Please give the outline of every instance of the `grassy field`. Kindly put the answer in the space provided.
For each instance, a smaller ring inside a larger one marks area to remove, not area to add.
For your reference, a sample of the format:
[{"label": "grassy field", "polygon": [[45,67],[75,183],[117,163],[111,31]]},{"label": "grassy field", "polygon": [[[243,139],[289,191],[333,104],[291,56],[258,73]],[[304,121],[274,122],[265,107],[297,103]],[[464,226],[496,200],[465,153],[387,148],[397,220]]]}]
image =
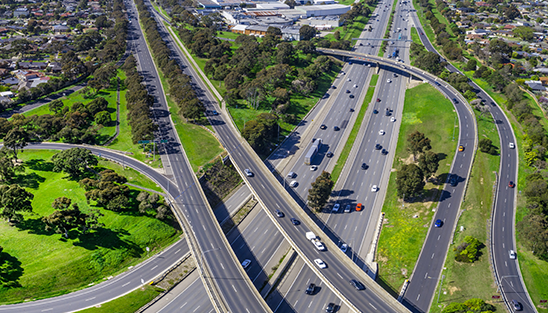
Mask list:
[{"label": "grassy field", "polygon": [[379,75],[374,74],[372,77],[370,86],[368,89],[365,97],[361,107],[358,113],[358,116],[345,145],[342,151],[332,172],[331,176],[333,181],[335,182],[337,181],[346,162],[348,157],[356,138],[362,123],[369,104],[370,103],[374,93],[376,83],[378,79]]},{"label": "grassy field", "polygon": [[[443,185],[430,182],[426,183],[424,198],[411,202],[406,202],[403,210],[401,200],[397,197],[395,180],[396,172],[391,173],[383,210],[386,221],[380,236],[377,257],[380,269],[378,281],[389,291],[398,292],[405,279],[409,278],[419,255],[433,215],[432,209],[436,208],[439,195],[439,190]],[[454,130],[457,137],[459,129],[454,126],[456,114],[450,101],[429,84],[422,84],[406,91],[403,115],[395,154],[394,167],[396,169],[409,160],[410,156],[406,149],[407,141],[407,135],[415,131],[419,131],[425,134],[431,141],[432,150],[440,155],[441,159],[437,173],[438,181],[444,182],[454,156],[457,142],[452,140]],[[418,214],[418,218],[412,217]]]},{"label": "grassy field", "polygon": [[[459,263],[454,260],[455,255],[454,248],[464,241],[465,236],[473,236],[486,245],[488,231],[487,224],[491,214],[495,177],[494,171],[499,172],[500,156],[487,154],[477,150],[466,194],[462,208],[464,211],[459,220],[456,233],[452,244],[449,249],[443,273],[445,277],[439,303],[434,303],[430,312],[440,312],[444,307],[452,302],[463,302],[471,298],[479,298],[496,306],[498,313],[506,310],[500,302],[493,301],[491,296],[496,294],[497,288],[490,268],[488,251],[488,247],[482,247],[480,259],[472,264]],[[487,138],[492,140],[498,148],[499,136],[491,115],[485,115],[481,118],[476,114],[479,138]],[[461,225],[465,229],[460,231]]]},{"label": "grassy field", "polygon": [[[198,172],[200,168],[220,154],[224,150],[215,137],[206,130],[197,125],[188,123],[178,114],[178,107],[169,96],[166,96],[167,103],[171,116],[173,122],[188,159],[194,172]],[[158,68],[158,74],[165,93],[169,95],[169,85],[162,72]]]},{"label": "grassy field", "polygon": [[163,291],[161,288],[155,287],[148,285],[146,285],[122,297],[118,298],[106,303],[102,304],[98,307],[89,308],[84,310],[78,311],[80,313],[110,313],[114,312],[119,313],[131,313],[135,312],[140,308],[146,304],[151,301]]},{"label": "grassy field", "polygon": [[[84,288],[90,284],[100,283],[108,277],[125,271],[128,267],[142,262],[148,256],[145,247],[150,247],[153,254],[179,239],[180,232],[174,226],[173,222],[163,222],[149,215],[142,215],[135,211],[116,213],[88,204],[84,195],[85,190],[79,186],[77,181],[69,179],[66,174],[53,172],[50,157],[58,151],[26,150],[18,156],[25,162],[26,170],[18,175],[15,182],[34,194],[33,213],[26,213],[24,221],[12,227],[5,221],[0,221],[0,245],[4,248],[3,253],[8,254],[16,265],[18,272],[16,279],[19,285],[12,288],[0,288],[0,303],[4,304],[55,296]],[[41,218],[54,212],[51,206],[55,198],[63,196],[70,198],[85,212],[93,208],[99,209],[104,216],[98,221],[105,224],[104,228],[85,235],[78,236],[75,232],[69,232],[69,238],[65,239],[59,234],[45,231]],[[146,183],[146,178],[136,172],[131,172],[130,182],[154,188],[153,182]],[[140,191],[130,187],[132,198]],[[100,166],[108,166],[103,161]]]}]

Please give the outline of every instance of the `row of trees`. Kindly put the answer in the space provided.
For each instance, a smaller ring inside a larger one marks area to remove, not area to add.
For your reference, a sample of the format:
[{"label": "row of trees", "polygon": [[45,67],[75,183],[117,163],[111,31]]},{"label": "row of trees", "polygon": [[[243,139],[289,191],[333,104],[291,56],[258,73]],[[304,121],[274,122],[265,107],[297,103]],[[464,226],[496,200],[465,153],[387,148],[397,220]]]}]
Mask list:
[{"label": "row of trees", "polygon": [[153,121],[150,109],[154,101],[153,97],[149,95],[145,85],[142,84],[142,78],[137,71],[136,61],[133,55],[130,55],[126,60],[122,68],[125,72],[127,77],[125,81],[127,89],[126,96],[126,103],[128,111],[127,116],[130,127],[131,125],[132,142],[135,144],[142,140],[153,140],[157,126]]},{"label": "row of trees", "polygon": [[179,108],[179,112],[185,119],[196,120],[204,117],[205,108],[203,104],[198,98],[191,84],[191,78],[183,73],[180,67],[174,59],[170,58],[171,51],[167,46],[158,30],[158,26],[155,20],[151,17],[150,13],[142,0],[136,1],[141,23],[143,24],[145,33],[148,41],[158,65],[168,82],[170,95],[175,101]]},{"label": "row of trees", "polygon": [[440,160],[438,154],[431,151],[431,141],[422,133],[416,131],[408,135],[407,140],[407,149],[413,156],[414,163],[404,164],[397,173],[396,184],[398,196],[405,200],[405,198],[412,198],[421,194],[427,180],[437,172]]},{"label": "row of trees", "polygon": [[527,215],[517,224],[517,228],[519,236],[525,239],[521,242],[536,255],[543,260],[548,261],[548,182],[542,174],[538,173],[534,173],[526,177],[527,184],[523,192],[527,202],[526,206],[528,211]]}]

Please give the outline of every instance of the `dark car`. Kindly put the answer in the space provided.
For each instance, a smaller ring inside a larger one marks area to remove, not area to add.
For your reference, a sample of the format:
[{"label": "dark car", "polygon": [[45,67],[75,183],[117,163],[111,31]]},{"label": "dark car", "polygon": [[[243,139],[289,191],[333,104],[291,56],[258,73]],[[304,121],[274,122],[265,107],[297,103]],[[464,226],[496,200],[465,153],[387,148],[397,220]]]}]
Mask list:
[{"label": "dark car", "polygon": [[333,303],[329,303],[326,308],[325,310],[327,313],[331,313],[335,312],[336,305]]},{"label": "dark car", "polygon": [[441,84],[439,82],[435,82],[435,83],[437,86],[441,86]]},{"label": "dark car", "polygon": [[284,217],[284,213],[282,211],[278,210],[275,211],[275,212],[277,216],[277,217],[281,218]]},{"label": "dark car", "polygon": [[334,131],[338,131],[341,129],[337,126],[334,126]]},{"label": "dark car", "polygon": [[398,77],[398,76],[395,72],[393,75],[394,77]]},{"label": "dark car", "polygon": [[515,187],[515,183],[512,181],[510,181],[508,185],[510,188],[514,188]]},{"label": "dark car", "polygon": [[364,290],[365,288],[365,286],[360,282],[354,279],[352,279],[351,281],[350,279],[350,284],[351,284],[358,290]]},{"label": "dark car", "polygon": [[458,100],[455,98],[452,99],[455,104],[458,104]]},{"label": "dark car", "polygon": [[440,228],[441,227],[443,223],[441,219],[437,219],[434,225],[436,228]]},{"label": "dark car", "polygon": [[323,124],[320,126],[320,130],[321,129],[323,130],[327,128],[325,124]]},{"label": "dark car", "polygon": [[325,155],[330,158],[333,157],[333,153],[331,152],[329,152]]},{"label": "dark car", "polygon": [[305,291],[306,294],[311,295],[313,294],[315,289],[315,285],[314,283],[310,283]]},{"label": "dark car", "polygon": [[516,300],[511,300],[511,304],[514,310],[517,311],[521,311],[522,309],[522,307],[520,303]]},{"label": "dark car", "polygon": [[368,166],[366,163],[362,163],[361,168],[365,170],[369,167]]},{"label": "dark car", "polygon": [[293,225],[300,225],[300,221],[294,218],[291,218],[291,221]]},{"label": "dark car", "polygon": [[349,97],[350,98],[354,98],[354,95],[350,94]]},{"label": "dark car", "polygon": [[387,155],[388,154],[388,150],[384,149],[383,148],[381,152],[383,155]]},{"label": "dark car", "polygon": [[378,150],[382,149],[382,146],[380,144],[376,144],[375,149]]},{"label": "dark car", "polygon": [[378,114],[380,112],[376,109],[374,109],[373,112],[374,114]]},{"label": "dark car", "polygon": [[352,108],[349,109],[350,112],[353,112],[356,111]]},{"label": "dark car", "polygon": [[346,90],[346,93],[350,93],[350,90]]},{"label": "dark car", "polygon": [[450,182],[451,186],[456,186],[457,184],[457,177],[456,175],[452,175],[450,179]]},{"label": "dark car", "polygon": [[377,98],[377,102],[381,102],[381,99],[379,98]]}]

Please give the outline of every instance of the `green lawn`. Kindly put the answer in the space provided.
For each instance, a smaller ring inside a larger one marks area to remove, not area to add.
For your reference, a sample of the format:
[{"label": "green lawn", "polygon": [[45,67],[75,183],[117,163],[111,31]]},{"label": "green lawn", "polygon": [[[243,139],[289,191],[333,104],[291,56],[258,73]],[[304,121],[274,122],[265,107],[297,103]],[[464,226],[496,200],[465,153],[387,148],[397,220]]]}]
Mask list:
[{"label": "green lawn", "polygon": [[148,285],[144,285],[144,286],[124,296],[103,304],[97,307],[94,307],[79,311],[79,313],[110,313],[114,312],[119,313],[131,313],[135,312],[140,308],[146,304],[151,301],[163,291],[161,288],[155,287]]},{"label": "green lawn", "polygon": [[[459,263],[454,260],[455,255],[454,248],[463,242],[466,236],[473,236],[486,245],[488,232],[487,223],[491,216],[492,205],[495,177],[494,171],[499,172],[500,157],[487,154],[477,150],[462,209],[464,210],[459,220],[456,233],[452,244],[449,249],[443,273],[445,277],[439,303],[434,303],[430,312],[440,312],[444,307],[452,302],[463,302],[470,298],[480,298],[496,306],[499,313],[506,310],[500,302],[493,301],[491,296],[496,294],[497,289],[495,285],[489,262],[488,247],[482,247],[480,259],[472,264]],[[481,119],[475,110],[478,127],[478,138],[487,138],[492,140],[498,148],[499,137],[491,115],[484,115]],[[463,231],[459,230],[462,225]]]},{"label": "green lawn", "polygon": [[217,36],[218,37],[222,38],[233,39],[235,40],[239,35],[240,34],[230,32],[222,31],[218,31]]},{"label": "green lawn", "polygon": [[[369,104],[373,96],[375,88],[373,84],[370,84],[363,102],[361,106],[355,123],[343,149],[332,172],[331,176],[333,181],[336,182],[338,179],[347,160],[358,133],[363,121],[364,116],[367,110]],[[377,82],[379,75],[374,74],[372,77],[371,82]]]},{"label": "green lawn", "polygon": [[[398,292],[405,279],[409,278],[417,260],[433,216],[432,209],[436,208],[440,190],[444,184],[426,183],[424,198],[411,202],[406,202],[403,211],[401,199],[397,197],[395,180],[396,172],[391,173],[383,209],[386,221],[380,236],[377,257],[380,269],[379,276],[381,285],[390,291]],[[454,108],[450,101],[429,84],[422,84],[406,91],[403,114],[394,161],[394,168],[398,169],[405,162],[412,160],[406,148],[407,142],[407,135],[415,131],[419,131],[425,134],[431,141],[432,150],[440,155],[441,159],[437,173],[440,182],[444,182],[455,152],[457,142],[452,140],[454,131],[458,139],[458,129],[455,125],[456,115]],[[418,214],[418,218],[412,217]]]},{"label": "green lawn", "polygon": [[[5,304],[50,297],[74,291],[104,281],[107,277],[124,272],[128,267],[138,264],[147,258],[146,246],[151,248],[152,254],[158,252],[179,238],[180,232],[174,226],[174,222],[163,222],[149,215],[142,215],[135,211],[116,213],[88,204],[84,196],[85,190],[79,186],[77,181],[69,179],[66,174],[51,171],[52,165],[49,158],[58,151],[40,150],[26,150],[18,156],[25,162],[26,172],[19,173],[15,182],[34,194],[33,213],[26,213],[24,221],[12,227],[2,219],[0,223],[0,244],[3,248],[3,253],[9,255],[19,272],[16,279],[19,286],[0,289],[0,303]],[[46,232],[41,218],[54,212],[51,206],[55,198],[63,196],[70,198],[85,212],[92,208],[97,208],[105,215],[98,220],[105,224],[104,228],[85,235],[78,236],[75,232],[69,232],[69,239],[65,239],[59,234]],[[142,185],[153,187],[153,183],[149,182],[139,173],[132,171],[130,181]],[[138,194],[138,190],[131,188],[131,198]],[[106,167],[108,163],[102,161],[101,165]]]}]

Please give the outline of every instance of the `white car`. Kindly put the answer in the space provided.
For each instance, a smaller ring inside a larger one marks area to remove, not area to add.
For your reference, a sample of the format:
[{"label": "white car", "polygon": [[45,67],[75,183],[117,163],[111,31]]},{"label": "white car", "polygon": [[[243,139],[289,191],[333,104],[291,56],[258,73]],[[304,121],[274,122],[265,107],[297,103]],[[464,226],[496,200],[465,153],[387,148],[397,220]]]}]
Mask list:
[{"label": "white car", "polygon": [[391,83],[391,79],[387,79],[387,83]]},{"label": "white car", "polygon": [[513,143],[509,143],[509,147],[510,149],[514,149],[515,148],[515,144]]},{"label": "white car", "polygon": [[244,171],[246,175],[246,176],[251,177],[253,176],[253,174],[251,170],[249,169],[245,169]]},{"label": "white car", "polygon": [[346,244],[342,244],[341,247],[341,251],[344,253],[346,253],[348,249],[348,245]]},{"label": "white car", "polygon": [[509,250],[509,255],[510,259],[516,259],[516,252],[513,250]]},{"label": "white car", "polygon": [[311,171],[313,171],[317,170],[317,166],[316,165],[312,165],[310,168]]},{"label": "white car", "polygon": [[346,80],[349,82],[352,80],[349,78]]},{"label": "white car", "polygon": [[313,242],[316,248],[321,251],[325,250],[325,247],[322,242],[318,240],[314,240]]},{"label": "white car", "polygon": [[396,118],[395,117],[391,117],[390,120],[391,122],[395,122],[396,120]]},{"label": "white car", "polygon": [[314,261],[318,266],[319,267],[322,269],[325,269],[327,267],[325,263],[320,259],[315,259]]},{"label": "white car", "polygon": [[354,84],[354,88],[357,88],[358,87],[357,84]]},{"label": "white car", "polygon": [[251,262],[251,260],[247,259],[246,259],[242,262],[242,266],[244,269],[248,268]]},{"label": "white car", "polygon": [[337,203],[333,206],[332,211],[333,212],[338,212],[340,207],[340,205],[341,204]]},{"label": "white car", "polygon": [[297,186],[298,186],[298,182],[297,181],[293,181],[290,183],[290,187],[294,187],[293,188]]},{"label": "white car", "polygon": [[372,192],[377,192],[379,189],[377,185],[373,185],[371,189]]},{"label": "white car", "polygon": [[383,130],[379,130],[379,135],[384,135],[385,133],[385,131]]}]

